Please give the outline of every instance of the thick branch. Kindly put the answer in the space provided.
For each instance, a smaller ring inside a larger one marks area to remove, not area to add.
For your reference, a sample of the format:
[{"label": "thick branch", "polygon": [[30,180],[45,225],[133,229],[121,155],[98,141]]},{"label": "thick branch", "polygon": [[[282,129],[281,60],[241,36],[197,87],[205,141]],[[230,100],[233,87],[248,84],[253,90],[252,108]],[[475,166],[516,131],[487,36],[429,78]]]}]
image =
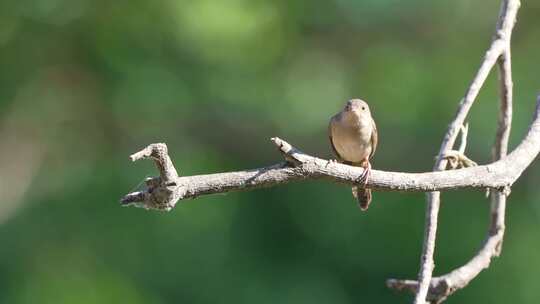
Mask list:
[{"label": "thick branch", "polygon": [[[470,109],[489,73],[499,57],[505,50],[509,49],[510,36],[516,19],[517,11],[520,5],[519,0],[504,0],[502,4],[501,10],[497,24],[496,35],[477,73],[466,92],[464,97],[461,102],[455,117],[450,125],[441,145],[438,159],[435,164],[434,171],[444,170],[447,164],[447,160],[443,157],[454,145],[459,129],[464,123]],[[420,261],[420,269],[418,277],[420,285],[416,294],[414,304],[420,304],[425,303],[434,267],[433,255],[434,255],[437,226],[437,221],[440,204],[440,192],[432,192],[427,194],[427,204],[423,248]]]},{"label": "thick branch", "polygon": [[[282,140],[274,139],[274,143],[279,146],[281,153],[287,153],[296,160],[297,165],[285,162],[262,168],[242,171],[190,176],[181,176],[168,183],[155,182],[146,190],[128,194],[121,200],[125,206],[137,202],[139,207],[154,208],[158,206],[168,206],[168,208],[156,208],[162,210],[168,210],[174,206],[177,200],[192,198],[204,195],[237,191],[244,191],[264,187],[274,186],[295,181],[323,179],[351,185],[355,185],[363,172],[362,168],[335,163],[308,155],[294,148]],[[367,186],[376,190],[397,191],[433,191],[469,188],[482,189],[486,188],[503,189],[513,184],[520,175],[534,159],[540,150],[540,124],[539,113],[540,109],[537,105],[533,121],[526,136],[521,143],[511,154],[497,162],[485,165],[449,171],[418,173],[407,173],[372,170]],[[291,147],[287,152],[282,151],[285,146]],[[169,195],[158,195],[164,190]]]}]

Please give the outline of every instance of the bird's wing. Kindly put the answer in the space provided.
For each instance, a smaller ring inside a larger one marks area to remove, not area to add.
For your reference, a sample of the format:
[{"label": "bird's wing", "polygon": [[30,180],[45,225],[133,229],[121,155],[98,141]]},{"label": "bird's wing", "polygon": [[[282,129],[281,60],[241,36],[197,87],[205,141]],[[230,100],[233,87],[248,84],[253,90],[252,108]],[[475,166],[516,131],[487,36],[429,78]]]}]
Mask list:
[{"label": "bird's wing", "polygon": [[378,133],[376,125],[373,119],[372,120],[372,126],[371,145],[371,152],[369,158],[371,158],[374,154],[375,153],[378,142]]},{"label": "bird's wing", "polygon": [[338,160],[341,160],[341,158],[334,145],[333,140],[332,134],[333,122],[335,118],[336,117],[332,117],[329,123],[328,128],[328,133],[330,144],[334,154]]}]

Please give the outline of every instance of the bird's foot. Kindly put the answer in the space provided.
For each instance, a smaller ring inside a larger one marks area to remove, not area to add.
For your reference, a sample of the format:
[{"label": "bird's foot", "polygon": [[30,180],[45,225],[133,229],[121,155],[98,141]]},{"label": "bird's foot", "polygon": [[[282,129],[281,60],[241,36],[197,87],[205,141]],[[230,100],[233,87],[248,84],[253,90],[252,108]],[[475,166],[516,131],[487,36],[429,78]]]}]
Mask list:
[{"label": "bird's foot", "polygon": [[329,167],[327,166],[329,165],[333,164],[331,165],[338,163],[338,160],[336,159],[329,159],[326,164],[325,167]]},{"label": "bird's foot", "polygon": [[371,173],[371,165],[368,161],[367,164],[364,168],[364,171],[358,180],[358,183],[362,185],[364,188],[367,184]]}]

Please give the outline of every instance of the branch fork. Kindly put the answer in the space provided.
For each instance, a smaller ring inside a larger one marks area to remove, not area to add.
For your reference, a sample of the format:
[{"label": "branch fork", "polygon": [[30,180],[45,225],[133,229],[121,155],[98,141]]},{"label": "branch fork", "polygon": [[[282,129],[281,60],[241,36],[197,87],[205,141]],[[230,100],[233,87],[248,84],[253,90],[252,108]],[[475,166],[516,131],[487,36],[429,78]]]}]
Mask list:
[{"label": "branch fork", "polygon": [[125,206],[132,205],[142,208],[165,211],[169,211],[173,209],[180,197],[179,194],[182,188],[177,185],[178,174],[168,154],[168,149],[165,143],[155,143],[148,146],[142,150],[131,155],[130,158],[133,161],[144,159],[152,159],[160,172],[160,176],[145,179],[146,190],[133,192],[121,199],[121,204]]},{"label": "branch fork", "polygon": [[477,166],[477,163],[468,158],[465,154],[465,151],[467,143],[468,128],[469,124],[465,124],[460,127],[461,137],[461,141],[460,146],[458,150],[451,150],[444,153],[440,156],[448,162],[447,169],[456,169]]}]

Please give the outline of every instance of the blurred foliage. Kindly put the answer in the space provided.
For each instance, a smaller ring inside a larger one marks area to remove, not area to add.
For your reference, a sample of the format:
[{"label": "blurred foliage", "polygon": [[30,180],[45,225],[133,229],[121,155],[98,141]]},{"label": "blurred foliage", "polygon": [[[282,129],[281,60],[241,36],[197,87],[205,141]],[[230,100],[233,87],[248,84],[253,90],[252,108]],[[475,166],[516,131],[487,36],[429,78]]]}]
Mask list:
[{"label": "blurred foliage", "polygon": [[[126,156],[152,142],[167,142],[179,172],[186,175],[242,169],[265,165],[281,160],[267,139],[279,135],[309,153],[330,157],[326,131],[328,118],[351,96],[369,100],[380,131],[380,143],[373,167],[390,170],[429,171],[442,136],[489,43],[498,11],[498,1],[380,1],[189,0],[179,1],[2,0],[0,8],[0,303],[374,303],[406,302],[410,296],[386,290],[385,278],[414,278],[417,272],[423,227],[423,194],[376,193],[369,213],[360,213],[347,187],[321,182],[298,183],[252,192],[210,196],[182,203],[167,214],[120,208],[117,199],[155,170],[150,162],[130,164]],[[533,165],[515,185],[510,200],[503,256],[467,288],[453,296],[447,303],[540,303],[536,277],[540,267],[540,215],[539,164]],[[444,194],[440,222],[436,275],[452,269],[472,256],[486,233],[488,205],[480,192],[461,191]],[[515,107],[512,147],[522,138],[529,122],[539,84],[540,42],[540,4],[524,0],[513,40]],[[488,162],[497,119],[497,76],[490,77],[471,113],[468,155],[480,163]]]}]

